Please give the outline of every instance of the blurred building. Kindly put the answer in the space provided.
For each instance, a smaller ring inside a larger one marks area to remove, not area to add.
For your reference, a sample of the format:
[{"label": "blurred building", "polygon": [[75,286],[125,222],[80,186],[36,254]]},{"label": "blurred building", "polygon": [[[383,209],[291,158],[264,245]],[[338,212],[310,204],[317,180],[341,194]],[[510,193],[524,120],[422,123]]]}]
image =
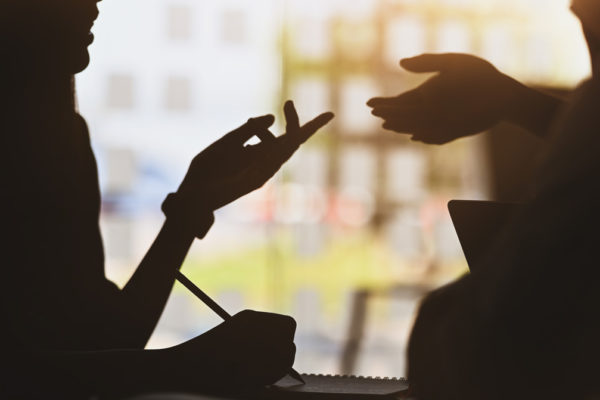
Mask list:
[{"label": "blurred building", "polygon": [[[101,16],[94,29],[96,40],[91,48],[92,64],[78,79],[79,105],[89,124],[99,163],[107,226],[115,218],[117,225],[134,224],[141,216],[158,218],[159,204],[167,193],[176,189],[194,155],[225,133],[243,123],[251,116],[271,112],[278,100],[280,58],[278,54],[279,10],[275,1],[246,2],[242,1],[148,0],[126,0],[119,3],[100,3]],[[135,238],[115,240],[115,256],[138,256],[136,228],[113,230],[123,232],[129,231]],[[149,235],[142,232],[140,241],[146,243]],[[113,248],[109,240],[107,251],[111,256]]]},{"label": "blurred building", "polygon": [[[445,207],[450,198],[485,198],[489,196],[489,173],[484,136],[461,140],[442,147],[418,146],[402,136],[383,131],[364,103],[372,96],[394,95],[419,85],[426,77],[408,73],[398,68],[398,59],[426,52],[468,52],[487,58],[504,71],[528,83],[561,88],[573,86],[589,72],[585,48],[576,19],[568,14],[568,0],[124,0],[99,3],[101,15],[94,30],[97,39],[91,48],[92,64],[78,79],[79,106],[89,124],[99,163],[104,203],[102,221],[110,277],[124,283],[161,225],[160,203],[167,193],[176,189],[192,157],[211,142],[253,116],[276,112],[287,98],[294,99],[303,122],[329,109],[338,117],[308,142],[265,188],[218,212],[218,219],[209,236],[195,247],[185,267],[190,276],[232,312],[248,307],[290,313],[298,319],[298,365],[302,371],[337,372],[356,293],[373,290],[383,294],[397,286],[437,285],[462,273],[466,266]],[[366,374],[401,375],[404,363],[402,355],[416,300],[381,296],[369,303],[368,327],[356,370]],[[177,287],[154,339],[153,346],[168,345],[201,332],[219,321],[195,299]],[[281,120],[275,130],[283,131]]]}]

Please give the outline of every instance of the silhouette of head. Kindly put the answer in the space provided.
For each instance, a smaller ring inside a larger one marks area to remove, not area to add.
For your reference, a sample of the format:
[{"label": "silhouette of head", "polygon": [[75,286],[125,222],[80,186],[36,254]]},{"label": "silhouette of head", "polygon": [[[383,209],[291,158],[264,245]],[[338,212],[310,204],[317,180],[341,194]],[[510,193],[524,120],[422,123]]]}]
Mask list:
[{"label": "silhouette of head", "polygon": [[93,39],[90,30],[98,14],[97,4],[98,0],[0,0],[0,44],[5,51],[9,51],[18,63],[35,69],[74,74],[86,68],[89,62],[89,54],[87,50]]},{"label": "silhouette of head", "polygon": [[595,75],[598,72],[600,52],[600,1],[596,0],[573,0],[571,8],[580,20],[584,31],[594,66],[593,70]]},{"label": "silhouette of head", "polygon": [[600,40],[600,2],[597,0],[573,0],[571,7],[573,11],[580,19],[585,30],[596,36],[596,40]]}]

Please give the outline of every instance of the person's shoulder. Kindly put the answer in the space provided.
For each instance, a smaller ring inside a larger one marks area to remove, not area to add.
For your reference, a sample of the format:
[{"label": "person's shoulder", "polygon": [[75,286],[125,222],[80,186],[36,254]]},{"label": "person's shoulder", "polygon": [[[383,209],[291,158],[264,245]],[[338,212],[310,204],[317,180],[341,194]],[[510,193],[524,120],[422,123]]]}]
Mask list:
[{"label": "person's shoulder", "polygon": [[83,116],[79,113],[75,113],[74,118],[73,130],[76,137],[77,137],[78,141],[82,141],[84,146],[88,147],[90,143],[90,137],[89,128],[87,122]]},{"label": "person's shoulder", "polygon": [[89,132],[89,130],[87,122],[84,117],[80,114],[76,112],[74,115],[74,119],[76,126],[79,130],[84,131],[87,135]]}]

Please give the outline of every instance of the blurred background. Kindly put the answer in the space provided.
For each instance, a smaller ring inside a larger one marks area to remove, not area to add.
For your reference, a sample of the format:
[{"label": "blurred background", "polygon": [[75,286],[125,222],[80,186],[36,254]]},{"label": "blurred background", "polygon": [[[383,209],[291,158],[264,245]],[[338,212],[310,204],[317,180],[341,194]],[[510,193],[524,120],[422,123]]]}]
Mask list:
[{"label": "blurred background", "polygon": [[[516,200],[521,194],[541,144],[534,138],[502,124],[491,132],[436,148],[412,143],[403,136],[383,131],[364,103],[372,96],[397,94],[421,83],[427,76],[406,73],[398,67],[398,59],[426,52],[469,52],[491,60],[499,69],[527,83],[558,92],[574,87],[589,74],[586,48],[577,19],[568,10],[569,0],[106,0],[99,4],[101,15],[96,24],[91,66],[77,78],[79,107],[90,126],[100,170],[103,201],[101,224],[106,248],[108,278],[124,285],[164,221],[159,207],[166,194],[176,189],[194,155],[220,136],[245,122],[250,117],[274,112],[280,119],[276,132],[282,133],[281,111],[284,100],[293,98],[303,121],[331,109],[338,117],[306,144],[266,187],[217,212],[215,225],[205,240],[195,242],[182,271],[232,314],[246,308],[290,314],[298,320],[296,369],[302,372],[403,376],[406,342],[419,298],[427,291],[465,274],[466,263],[445,206],[452,198]],[[219,318],[178,283],[149,347],[166,347],[200,334],[219,323]]]}]

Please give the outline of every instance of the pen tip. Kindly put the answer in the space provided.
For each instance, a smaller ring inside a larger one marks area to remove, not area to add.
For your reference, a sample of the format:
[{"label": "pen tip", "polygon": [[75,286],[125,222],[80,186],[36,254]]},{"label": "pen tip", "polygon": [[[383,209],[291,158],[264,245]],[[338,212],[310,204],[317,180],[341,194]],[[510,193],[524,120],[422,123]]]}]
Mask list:
[{"label": "pen tip", "polygon": [[291,369],[289,373],[290,376],[300,382],[304,384],[306,383],[302,377],[298,372],[293,369]]}]

